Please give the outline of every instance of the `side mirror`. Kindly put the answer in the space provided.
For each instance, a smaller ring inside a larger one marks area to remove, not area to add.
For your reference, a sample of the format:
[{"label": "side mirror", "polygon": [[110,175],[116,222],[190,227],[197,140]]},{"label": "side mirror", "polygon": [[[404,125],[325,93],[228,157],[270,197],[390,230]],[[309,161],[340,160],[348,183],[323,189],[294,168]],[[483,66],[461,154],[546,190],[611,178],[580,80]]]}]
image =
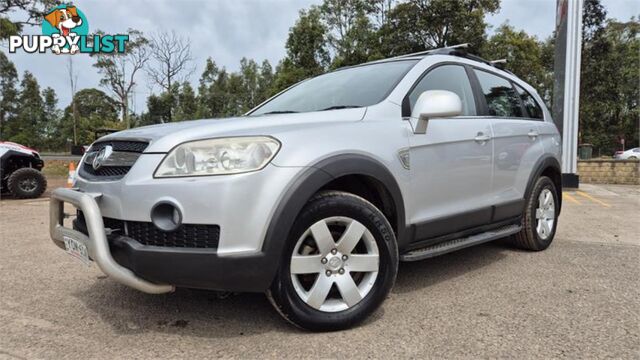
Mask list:
[{"label": "side mirror", "polygon": [[462,105],[461,100],[458,95],[452,92],[444,90],[430,90],[422,93],[414,106],[411,116],[412,120],[417,118],[417,124],[414,130],[414,134],[425,134],[426,132],[429,119],[434,118],[451,117],[460,115],[462,112]]}]

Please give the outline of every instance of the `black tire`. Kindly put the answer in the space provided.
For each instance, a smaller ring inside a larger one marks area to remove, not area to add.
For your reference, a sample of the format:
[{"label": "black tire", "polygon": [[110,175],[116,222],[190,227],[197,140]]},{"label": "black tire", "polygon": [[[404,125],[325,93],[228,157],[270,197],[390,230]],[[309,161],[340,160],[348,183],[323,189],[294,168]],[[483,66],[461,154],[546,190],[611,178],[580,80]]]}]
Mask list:
[{"label": "black tire", "polygon": [[[558,225],[559,205],[558,192],[552,180],[546,176],[542,176],[536,181],[527,201],[523,216],[522,229],[520,232],[513,236],[513,241],[515,245],[523,249],[534,251],[539,251],[547,249],[553,240]],[[536,229],[537,226],[536,211],[538,207],[538,198],[544,189],[548,189],[553,197],[554,203],[554,221],[550,233],[544,238],[541,237]]]},{"label": "black tire", "polygon": [[[362,198],[348,193],[333,191],[326,191],[318,194],[308,202],[296,219],[286,243],[277,276],[267,293],[269,299],[279,313],[287,320],[298,327],[314,331],[331,331],[349,328],[364,320],[376,310],[386,298],[394,284],[397,273],[399,257],[395,235],[391,226],[383,214],[374,205]],[[321,311],[304,302],[296,292],[291,277],[290,267],[291,257],[298,240],[310,226],[323,219],[337,216],[348,217],[361,223],[372,235],[378,248],[379,260],[378,274],[373,285],[367,294],[356,304],[344,310],[333,312]]]},{"label": "black tire", "polygon": [[12,195],[16,198],[23,199],[37,198],[43,194],[47,186],[47,180],[41,172],[32,168],[22,168],[13,172],[9,177],[7,186]]}]

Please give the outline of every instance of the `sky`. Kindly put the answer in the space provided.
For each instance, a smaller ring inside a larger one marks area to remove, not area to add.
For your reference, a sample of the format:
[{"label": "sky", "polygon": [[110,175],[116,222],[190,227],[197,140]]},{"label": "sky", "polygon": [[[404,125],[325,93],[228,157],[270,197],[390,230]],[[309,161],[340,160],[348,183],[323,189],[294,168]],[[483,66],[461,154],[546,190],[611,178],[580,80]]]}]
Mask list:
[{"label": "sky", "polygon": [[[100,29],[107,33],[115,34],[126,33],[128,28],[134,28],[148,34],[160,31],[176,31],[179,35],[191,38],[195,69],[190,81],[196,85],[206,59],[211,56],[218,65],[232,71],[238,70],[241,57],[253,59],[259,63],[266,58],[274,67],[285,54],[285,43],[289,29],[296,21],[299,11],[322,0],[245,0],[223,1],[188,0],[182,1],[154,0],[130,0],[126,2],[115,0],[79,0],[74,2],[88,19],[90,30]],[[486,18],[492,28],[489,32],[506,22],[515,27],[543,39],[551,35],[555,25],[555,0],[502,0],[500,12]],[[20,74],[28,70],[36,76],[42,88],[52,87],[58,95],[60,109],[70,104],[71,95],[67,66],[69,55],[39,54],[27,54],[20,50],[16,54],[8,54]],[[77,89],[99,87],[99,76],[92,66],[93,60],[86,53],[73,56],[74,68],[78,75]],[[626,22],[631,16],[640,14],[640,0],[601,0],[610,17]],[[146,110],[146,98],[152,92],[159,92],[159,88],[152,86],[143,72],[136,81],[132,110],[139,113]],[[26,28],[25,34],[41,34],[41,30],[36,27]],[[108,89],[101,88],[108,93]]]}]

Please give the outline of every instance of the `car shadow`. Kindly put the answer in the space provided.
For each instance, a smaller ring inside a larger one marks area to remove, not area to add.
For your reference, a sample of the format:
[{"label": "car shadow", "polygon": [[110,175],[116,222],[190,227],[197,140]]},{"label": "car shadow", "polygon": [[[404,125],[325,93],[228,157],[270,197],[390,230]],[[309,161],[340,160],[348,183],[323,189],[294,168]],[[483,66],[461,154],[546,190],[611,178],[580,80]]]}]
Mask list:
[{"label": "car shadow", "polygon": [[255,293],[225,294],[209,291],[179,288],[174,293],[159,295],[152,295],[139,292],[104,277],[85,291],[73,294],[100,318],[102,322],[110,325],[116,333],[123,335],[149,332],[170,333],[207,338],[227,338],[258,334],[273,331],[284,332],[296,330],[282,319],[272,307],[264,294]]},{"label": "car shadow", "polygon": [[[228,338],[259,334],[269,332],[297,332],[301,331],[283,320],[273,308],[264,294],[247,293],[231,294],[224,299],[217,292],[188,289],[177,289],[175,293],[160,295],[151,295],[142,293],[110,280],[104,276],[100,276],[88,289],[73,294],[104,322],[110,325],[116,333],[123,335],[149,332],[170,333],[207,338]],[[434,285],[478,270],[483,267],[499,261],[507,256],[504,252],[512,248],[505,243],[500,241],[478,246],[427,260],[409,263],[401,263],[395,287],[393,293],[408,293]],[[373,323],[384,317],[384,305],[364,322],[361,326]]]},{"label": "car shadow", "polygon": [[414,262],[404,262],[400,263],[398,276],[396,282],[393,292],[401,294],[408,293],[433,286],[439,283],[443,282],[478,271],[484,267],[492,264],[498,262],[508,256],[505,252],[517,250],[510,243],[507,238],[488,243],[471,247],[432,258]]}]

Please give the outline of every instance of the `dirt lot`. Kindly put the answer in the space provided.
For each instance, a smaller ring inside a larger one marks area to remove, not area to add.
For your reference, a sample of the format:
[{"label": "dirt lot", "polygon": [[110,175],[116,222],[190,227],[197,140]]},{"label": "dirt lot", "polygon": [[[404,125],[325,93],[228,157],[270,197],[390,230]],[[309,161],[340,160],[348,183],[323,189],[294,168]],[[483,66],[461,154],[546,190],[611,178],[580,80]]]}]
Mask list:
[{"label": "dirt lot", "polygon": [[[382,357],[447,358],[503,357],[508,358],[558,357],[581,358],[640,358],[640,186],[594,186],[584,185],[580,192],[566,192],[560,226],[554,244],[545,252],[533,253],[516,250],[501,241],[416,263],[402,264],[395,289],[379,311],[367,323],[349,331],[319,334],[302,332],[283,322],[262,294],[240,294],[219,300],[214,293],[181,289],[173,294],[157,296],[143,294],[118,284],[103,276],[96,266],[86,267],[54,246],[48,237],[48,200],[0,200],[0,358],[201,358],[206,357],[277,358],[321,357],[352,358]],[[64,178],[49,183],[62,186]]]}]

